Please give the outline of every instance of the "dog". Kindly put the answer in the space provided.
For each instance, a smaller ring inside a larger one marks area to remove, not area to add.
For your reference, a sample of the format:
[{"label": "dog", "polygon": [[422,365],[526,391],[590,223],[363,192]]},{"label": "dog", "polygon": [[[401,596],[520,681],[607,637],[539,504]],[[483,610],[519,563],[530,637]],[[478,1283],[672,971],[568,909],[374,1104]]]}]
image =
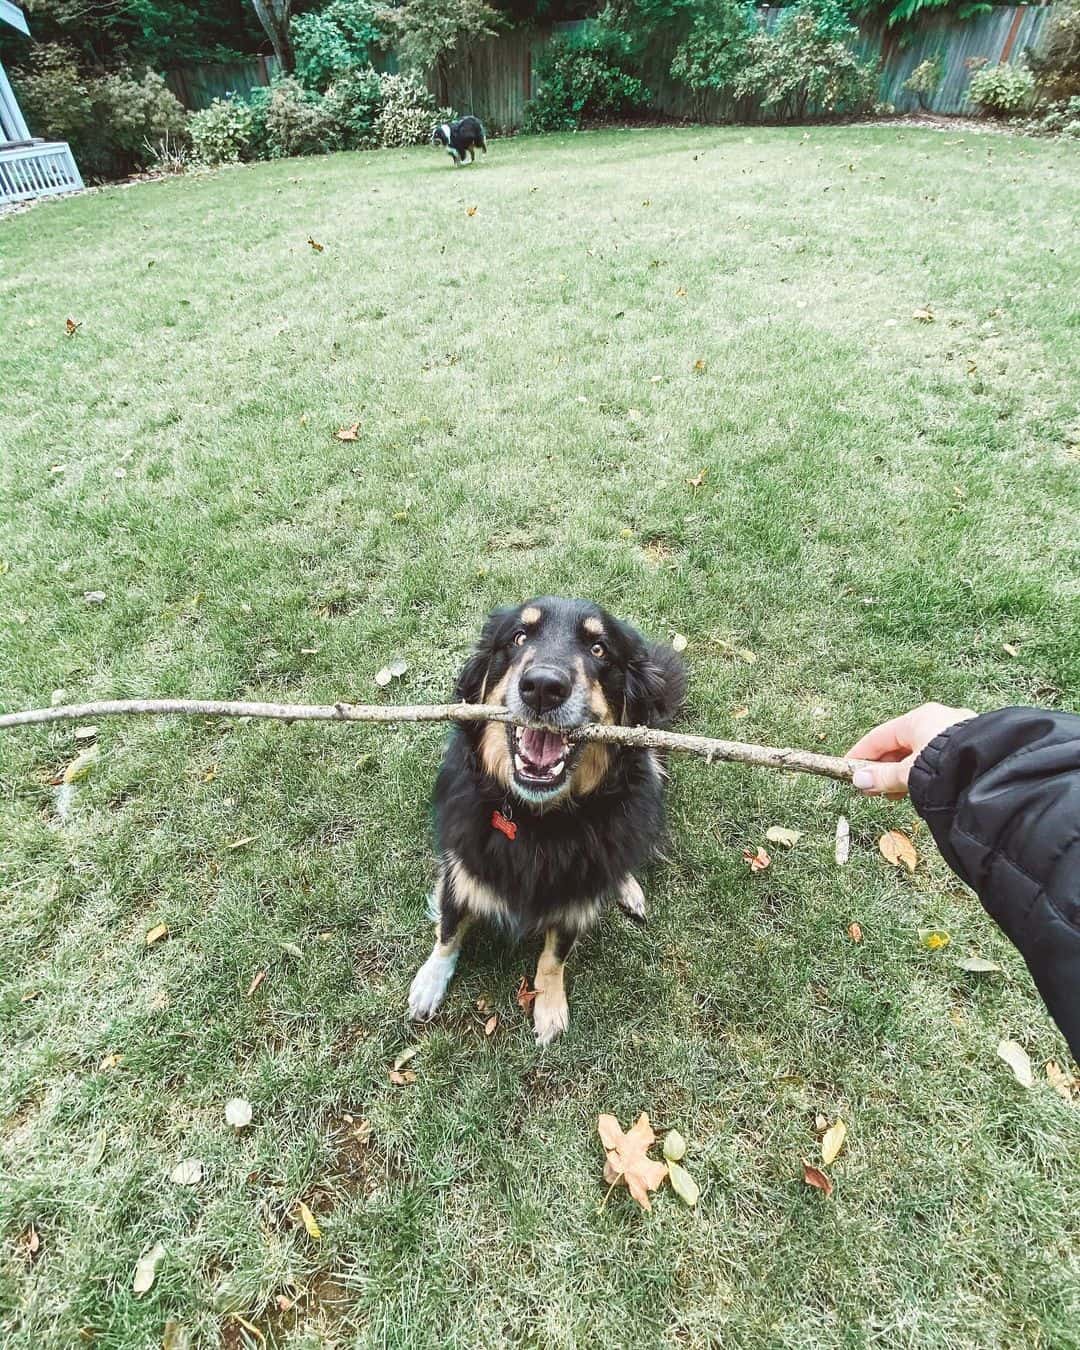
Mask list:
[{"label": "dog", "polygon": [[465,932],[474,919],[495,920],[517,937],[544,936],[535,979],[534,1032],[540,1047],[554,1041],[569,1025],[563,968],[576,939],[598,921],[606,901],[613,900],[640,923],[645,921],[644,895],[635,875],[656,853],[664,832],[665,770],[656,751],[570,740],[564,734],[591,722],[666,727],[678,713],[686,690],[685,667],[672,648],[653,643],[594,603],[545,596],[492,613],[458,679],[454,696],[457,701],[506,706],[513,717],[534,725],[493,722],[460,723],[451,734],[434,790],[439,873],[430,906],[437,926],[433,950],[412,981],[408,1007],[413,1020],[428,1021],[441,1006],[456,965]]},{"label": "dog", "polygon": [[456,168],[464,163],[467,154],[475,163],[475,154],[477,147],[486,155],[486,133],[480,121],[475,116],[468,115],[455,122],[436,125],[432,133],[431,143],[435,146],[444,146],[448,151]]}]

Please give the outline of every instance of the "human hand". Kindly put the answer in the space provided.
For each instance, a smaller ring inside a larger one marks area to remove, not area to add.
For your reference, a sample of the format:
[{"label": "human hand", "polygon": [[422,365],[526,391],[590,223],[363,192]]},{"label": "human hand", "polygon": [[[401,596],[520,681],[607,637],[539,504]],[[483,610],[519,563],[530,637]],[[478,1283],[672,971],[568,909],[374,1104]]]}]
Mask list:
[{"label": "human hand", "polygon": [[950,707],[937,703],[928,703],[880,725],[865,735],[847,751],[846,758],[875,761],[872,766],[854,770],[852,781],[854,786],[869,795],[882,795],[892,798],[900,798],[907,795],[910,770],[923,747],[949,726],[976,716],[971,710]]}]

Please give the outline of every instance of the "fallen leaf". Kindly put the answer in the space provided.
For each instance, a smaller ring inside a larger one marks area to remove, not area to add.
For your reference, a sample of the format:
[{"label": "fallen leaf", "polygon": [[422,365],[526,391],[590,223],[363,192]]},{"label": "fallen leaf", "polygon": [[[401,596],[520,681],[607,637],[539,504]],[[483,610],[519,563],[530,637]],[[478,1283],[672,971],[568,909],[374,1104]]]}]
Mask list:
[{"label": "fallen leaf", "polygon": [[393,1084],[399,1086],[409,1085],[417,1081],[417,1076],[415,1072],[411,1070],[406,1070],[402,1072],[392,1069],[388,1071],[389,1081]]},{"label": "fallen leaf", "polygon": [[498,1024],[498,1015],[493,1013],[487,1020],[484,1025],[484,1033],[485,1037],[490,1037],[494,1032]]},{"label": "fallen leaf", "polygon": [[146,933],[145,942],[146,947],[151,947],[169,934],[169,928],[167,924],[162,923],[153,927]]},{"label": "fallen leaf", "polygon": [[686,479],[687,484],[694,488],[698,488],[703,487],[708,470],[708,466],[704,467],[695,475]]},{"label": "fallen leaf", "polygon": [[97,726],[83,726],[75,728],[74,735],[75,741],[87,741],[94,740],[98,734],[98,730]]},{"label": "fallen leaf", "polygon": [[180,1323],[174,1319],[169,1319],[163,1329],[162,1350],[189,1350],[190,1340],[188,1330]]},{"label": "fallen leaf", "polygon": [[746,706],[740,706],[733,709],[731,715],[733,719],[743,719],[749,715],[749,708]]},{"label": "fallen leaf", "polygon": [[850,855],[850,826],[846,817],[842,816],[838,818],[836,829],[834,855],[837,865],[843,865],[848,862]]},{"label": "fallen leaf", "polygon": [[685,298],[687,294],[687,291],[685,287],[679,286],[681,287],[676,288],[675,293],[676,298]]},{"label": "fallen leaf", "polygon": [[818,1134],[824,1134],[828,1127],[828,1122],[826,1117],[820,1113],[815,1116],[815,1129]]},{"label": "fallen leaf", "polygon": [[468,217],[474,217],[478,209],[477,204],[472,206],[468,207],[466,213]]},{"label": "fallen leaf", "polygon": [[315,252],[320,253],[324,250],[324,245],[316,241],[313,237],[309,236],[307,240],[308,243]]},{"label": "fallen leaf", "polygon": [[1013,644],[1007,643],[1003,643],[1002,648],[1007,655],[1016,658],[1019,654],[1019,649]]},{"label": "fallen leaf", "polygon": [[92,605],[99,605],[104,603],[106,596],[105,592],[93,590],[85,592],[83,597],[85,602]]},{"label": "fallen leaf", "polygon": [[904,866],[911,874],[915,870],[918,859],[914,845],[907,835],[897,830],[890,830],[881,836],[878,842],[879,849],[883,857],[894,867]]},{"label": "fallen leaf", "polygon": [[394,1060],[393,1067],[396,1070],[400,1070],[419,1054],[421,1047],[418,1043],[403,1049]]},{"label": "fallen leaf", "polygon": [[757,873],[763,871],[771,865],[771,858],[763,847],[759,846],[756,850],[744,849],[743,854],[744,859],[749,865],[752,872]]},{"label": "fallen leaf", "polygon": [[341,442],[356,442],[359,438],[358,434],[360,422],[358,421],[346,427],[340,428],[335,432],[335,439]]},{"label": "fallen leaf", "polygon": [[378,687],[383,687],[389,685],[393,677],[392,673],[388,667],[382,667],[374,676],[374,681]]},{"label": "fallen leaf", "polygon": [[793,847],[801,837],[801,832],[781,826],[772,826],[766,832],[766,837],[769,841],[781,844],[789,848]]},{"label": "fallen leaf", "polygon": [[706,361],[699,359],[694,362],[693,369],[695,373],[702,374],[706,372],[707,368]]},{"label": "fallen leaf", "polygon": [[522,1012],[528,1014],[531,1010],[538,992],[530,987],[527,976],[523,975],[520,980],[515,997],[518,1005]]},{"label": "fallen leaf", "polygon": [[913,312],[912,317],[916,320],[925,323],[930,323],[934,321],[934,315],[931,309],[927,307],[920,307]]},{"label": "fallen leaf", "polygon": [[965,971],[982,973],[1001,972],[1002,968],[998,963],[978,956],[970,956],[956,961],[957,966]]},{"label": "fallen leaf", "polygon": [[853,921],[848,927],[847,932],[850,939],[856,943],[860,943],[863,939],[863,933],[861,927],[858,923]]},{"label": "fallen leaf", "polygon": [[170,1173],[170,1180],[179,1185],[189,1186],[197,1184],[203,1179],[203,1162],[197,1158],[188,1158],[177,1164]]},{"label": "fallen leaf", "polygon": [[610,1115],[600,1115],[598,1119],[598,1131],[607,1154],[604,1175],[606,1181],[613,1186],[620,1181],[627,1186],[632,1198],[645,1210],[651,1210],[648,1192],[658,1189],[668,1172],[667,1165],[648,1158],[648,1149],[657,1141],[646,1113],[642,1113],[629,1132],[624,1133],[616,1118]]},{"label": "fallen leaf", "polygon": [[256,836],[242,836],[226,844],[226,848],[231,851],[237,850],[255,841]]},{"label": "fallen leaf", "polygon": [[281,950],[286,954],[296,959],[302,959],[303,955],[303,951],[297,944],[285,941],[281,941],[279,944]]},{"label": "fallen leaf", "polygon": [[673,637],[671,643],[672,648],[675,652],[680,653],[686,650],[688,646],[688,640],[684,634],[676,633]]},{"label": "fallen leaf", "polygon": [[803,1164],[803,1179],[806,1184],[822,1191],[827,1198],[833,1191],[833,1183],[824,1173],[804,1159]]},{"label": "fallen leaf", "polygon": [[822,1140],[822,1160],[824,1167],[832,1164],[840,1152],[846,1136],[847,1129],[844,1121],[838,1118],[826,1131]]},{"label": "fallen leaf", "polygon": [[283,1313],[290,1311],[294,1305],[294,1301],[283,1294],[279,1294],[275,1296],[275,1304],[279,1311]]},{"label": "fallen leaf", "polygon": [[1025,1088],[1031,1088],[1034,1083],[1034,1076],[1029,1056],[1019,1043],[1011,1039],[1005,1039],[1000,1042],[997,1048],[997,1054],[1010,1068],[1018,1082]]},{"label": "fallen leaf", "polygon": [[97,1133],[87,1153],[86,1163],[87,1169],[94,1170],[99,1165],[103,1159],[107,1143],[107,1130],[103,1127]]},{"label": "fallen leaf", "polygon": [[66,768],[63,775],[63,783],[70,784],[81,781],[87,777],[91,771],[98,755],[97,747],[93,747],[80,753]]},{"label": "fallen leaf", "polygon": [[213,782],[216,777],[217,771],[216,765],[210,765],[204,772],[202,776],[202,781],[205,783]]},{"label": "fallen leaf", "polygon": [[301,1219],[306,1230],[310,1237],[314,1240],[319,1240],[322,1235],[321,1230],[310,1208],[303,1201],[298,1201],[297,1204]]},{"label": "fallen leaf", "polygon": [[108,1071],[118,1066],[122,1061],[124,1057],[122,1053],[112,1052],[104,1057],[99,1064],[99,1071]]},{"label": "fallen leaf", "polygon": [[40,1236],[33,1224],[30,1224],[20,1236],[16,1243],[18,1253],[26,1263],[32,1263],[39,1254],[41,1246]]},{"label": "fallen leaf", "polygon": [[677,1130],[672,1129],[667,1132],[663,1144],[663,1152],[666,1159],[670,1162],[678,1162],[684,1157],[686,1150],[685,1140]]},{"label": "fallen leaf", "polygon": [[135,1296],[140,1296],[149,1291],[154,1282],[158,1267],[165,1255],[165,1249],[162,1243],[158,1243],[141,1256],[135,1267],[132,1289]]},{"label": "fallen leaf", "polygon": [[668,1161],[668,1175],[672,1188],[682,1201],[689,1207],[696,1205],[700,1192],[698,1185],[689,1174],[678,1162]]},{"label": "fallen leaf", "polygon": [[1078,1085],[1076,1080],[1071,1073],[1059,1066],[1056,1061],[1050,1060],[1045,1067],[1046,1077],[1051,1087],[1066,1101],[1071,1103]]},{"label": "fallen leaf", "polygon": [[69,315],[65,321],[65,332],[68,337],[73,337],[82,325],[82,321],[76,322]]},{"label": "fallen leaf", "polygon": [[25,1004],[30,1002],[41,996],[42,990],[32,990],[23,994],[20,999],[20,1003]]},{"label": "fallen leaf", "polygon": [[481,996],[476,1001],[475,1005],[477,1012],[483,1015],[489,1014],[492,1010],[492,1006],[487,996]]},{"label": "fallen leaf", "polygon": [[388,668],[392,677],[399,678],[407,672],[408,668],[408,664],[404,659],[399,657],[392,661]]},{"label": "fallen leaf", "polygon": [[251,1105],[246,1099],[234,1098],[226,1102],[224,1109],[224,1113],[227,1124],[237,1131],[242,1130],[251,1123],[253,1113]]},{"label": "fallen leaf", "polygon": [[949,945],[951,941],[950,935],[946,930],[932,929],[920,929],[918,932],[919,940],[922,946],[931,951],[940,950]]}]

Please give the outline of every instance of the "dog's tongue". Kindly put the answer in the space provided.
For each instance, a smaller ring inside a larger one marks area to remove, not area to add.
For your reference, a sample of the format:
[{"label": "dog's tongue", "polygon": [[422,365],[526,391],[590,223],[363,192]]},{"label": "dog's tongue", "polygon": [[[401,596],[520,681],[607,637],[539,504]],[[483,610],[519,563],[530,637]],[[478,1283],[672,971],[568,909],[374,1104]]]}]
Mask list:
[{"label": "dog's tongue", "polygon": [[526,729],[522,738],[522,750],[531,763],[542,768],[547,768],[557,763],[564,753],[564,742],[561,736],[541,730]]}]

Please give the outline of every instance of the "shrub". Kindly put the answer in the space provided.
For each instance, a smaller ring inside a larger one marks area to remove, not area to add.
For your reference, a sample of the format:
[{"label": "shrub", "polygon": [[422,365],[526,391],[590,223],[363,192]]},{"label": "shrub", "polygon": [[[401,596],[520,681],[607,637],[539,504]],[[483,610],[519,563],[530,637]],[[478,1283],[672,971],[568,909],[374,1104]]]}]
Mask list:
[{"label": "shrub", "polygon": [[1080,95],[1080,0],[1059,0],[1048,22],[1038,49],[1027,55],[1040,94],[1060,104]]},{"label": "shrub", "polygon": [[576,129],[585,122],[625,117],[643,108],[650,100],[650,93],[641,80],[627,68],[629,64],[625,40],[608,28],[598,27],[577,38],[555,37],[537,61],[538,94],[525,106],[524,129],[533,132]]},{"label": "shrub", "polygon": [[803,120],[809,115],[826,116],[864,112],[872,106],[876,89],[875,67],[861,60],[848,44],[858,34],[845,9],[834,0],[799,0],[784,12],[773,32],[759,31],[747,43],[747,63],[736,79],[733,91],[739,97],[753,95],[780,120]]},{"label": "shrub", "polygon": [[[324,95],[323,110],[335,133],[338,144],[345,149],[365,149],[378,145],[376,123],[383,100],[382,87],[379,76],[372,68],[348,71],[336,77]],[[430,135],[430,123],[426,129]]]},{"label": "shrub", "polygon": [[269,158],[275,158],[324,153],[339,144],[335,128],[328,117],[321,99],[308,91],[295,79],[286,77],[274,81],[258,104],[253,103],[255,118],[253,141]]},{"label": "shrub", "polygon": [[441,99],[445,102],[449,99],[449,62],[454,51],[495,35],[505,23],[504,17],[485,0],[401,0],[396,5],[381,12],[381,17],[396,39],[402,59],[409,67],[425,72],[434,71]]},{"label": "shrub", "polygon": [[671,77],[698,92],[726,93],[733,87],[746,58],[747,46],[758,25],[754,6],[737,0],[709,0],[694,17],[687,35],[676,49],[670,68]]},{"label": "shrub", "polygon": [[1063,101],[1041,105],[1033,116],[1024,123],[1024,129],[1034,134],[1041,134],[1080,139],[1080,94]]},{"label": "shrub", "polygon": [[147,71],[139,77],[127,69],[106,75],[82,73],[71,50],[53,43],[34,49],[28,68],[15,74],[18,97],[33,134],[69,142],[83,173],[90,178],[122,176],[153,161],[148,147],[167,137],[178,145],[184,140],[186,117],[183,109],[160,75]]},{"label": "shrub", "polygon": [[1023,64],[1009,65],[985,66],[974,73],[970,81],[969,95],[972,100],[991,113],[1008,116],[1023,110],[1032,100],[1035,82],[1031,71]]},{"label": "shrub", "polygon": [[214,99],[208,108],[189,114],[188,129],[194,156],[199,161],[210,164],[238,161],[252,156],[255,127],[255,117],[252,107],[239,98]]},{"label": "shrub", "polygon": [[398,147],[428,142],[439,111],[432,95],[415,77],[405,74],[381,74],[379,78],[381,97],[381,104],[375,117],[374,130],[377,144],[386,147]]},{"label": "shrub", "polygon": [[920,63],[904,83],[902,87],[907,91],[916,95],[920,106],[925,109],[940,85],[944,75],[944,62],[941,54]]},{"label": "shrub", "polygon": [[310,90],[325,91],[341,74],[369,66],[373,52],[383,45],[384,31],[371,0],[331,0],[325,8],[299,15],[293,19],[290,28],[294,51],[296,78]]}]

